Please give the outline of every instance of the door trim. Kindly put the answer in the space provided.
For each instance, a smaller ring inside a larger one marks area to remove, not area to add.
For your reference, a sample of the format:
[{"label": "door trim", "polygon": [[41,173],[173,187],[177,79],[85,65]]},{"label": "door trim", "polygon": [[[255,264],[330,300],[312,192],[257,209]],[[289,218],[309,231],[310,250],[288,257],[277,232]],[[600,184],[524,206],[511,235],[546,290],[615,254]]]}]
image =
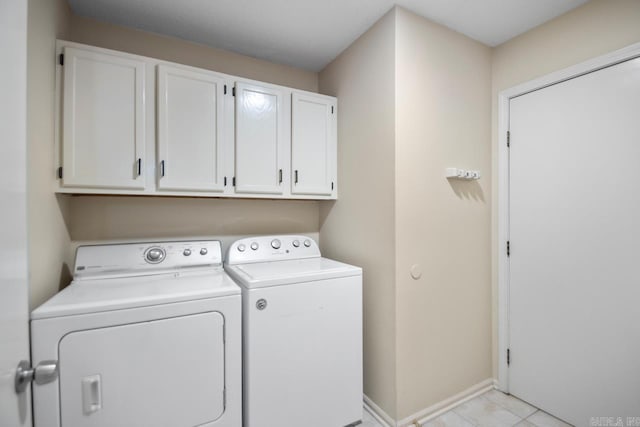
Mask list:
[{"label": "door trim", "polygon": [[509,150],[507,146],[507,132],[509,128],[509,103],[511,99],[525,94],[623,62],[640,57],[640,42],[546,75],[502,91],[498,94],[498,161],[497,165],[498,211],[497,231],[498,271],[498,312],[497,316],[498,322],[498,375],[497,388],[502,391],[509,392],[509,382],[507,360],[507,350],[509,346],[509,292],[510,266],[507,254],[506,243],[509,239],[509,167]]}]

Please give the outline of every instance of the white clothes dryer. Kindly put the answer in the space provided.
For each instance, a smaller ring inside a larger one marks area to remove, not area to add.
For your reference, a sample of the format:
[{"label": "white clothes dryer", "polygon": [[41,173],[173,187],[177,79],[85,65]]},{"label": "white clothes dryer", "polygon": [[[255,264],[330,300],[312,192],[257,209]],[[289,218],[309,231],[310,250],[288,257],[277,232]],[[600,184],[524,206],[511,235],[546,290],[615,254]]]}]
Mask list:
[{"label": "white clothes dryer", "polygon": [[183,241],[87,246],[77,248],[73,283],[31,313],[32,357],[45,372],[33,387],[35,427],[102,427],[183,426],[242,427],[241,356],[241,291],[222,269],[221,247],[219,241]]},{"label": "white clothes dryer", "polygon": [[244,427],[341,427],[359,424],[362,418],[363,400],[362,375],[362,268],[323,258],[315,241],[303,236],[265,236],[238,240],[230,246],[224,268],[242,287],[243,303]]}]

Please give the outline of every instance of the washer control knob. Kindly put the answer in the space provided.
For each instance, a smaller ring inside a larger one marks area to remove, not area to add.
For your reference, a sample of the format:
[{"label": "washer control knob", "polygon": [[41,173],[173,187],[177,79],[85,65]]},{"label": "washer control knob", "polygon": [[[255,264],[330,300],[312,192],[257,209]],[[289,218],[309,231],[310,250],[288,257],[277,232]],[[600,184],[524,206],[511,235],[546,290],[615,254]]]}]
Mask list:
[{"label": "washer control knob", "polygon": [[308,239],[304,241],[304,246],[306,247],[310,247],[311,245],[310,239],[309,241]]},{"label": "washer control knob", "polygon": [[208,252],[209,251],[205,248],[201,248],[200,251],[200,255],[204,255],[203,256],[207,254]]},{"label": "washer control knob", "polygon": [[237,248],[239,252],[244,252],[246,248],[247,247],[243,244],[239,244]]},{"label": "washer control knob", "polygon": [[259,246],[257,242],[252,242],[251,245],[251,249],[255,251],[256,250],[260,247]]},{"label": "washer control knob", "polygon": [[281,241],[277,239],[273,239],[271,243],[272,248],[277,249],[279,249],[281,246]]},{"label": "washer control knob", "polygon": [[297,248],[300,246],[300,242],[298,240],[294,240],[292,243],[293,246]]},{"label": "washer control knob", "polygon": [[165,252],[162,248],[158,247],[152,247],[147,250],[145,257],[148,263],[159,263],[163,261],[165,257],[166,253]]},{"label": "washer control knob", "polygon": [[190,256],[192,252],[191,249],[184,249],[183,254],[185,256]]}]

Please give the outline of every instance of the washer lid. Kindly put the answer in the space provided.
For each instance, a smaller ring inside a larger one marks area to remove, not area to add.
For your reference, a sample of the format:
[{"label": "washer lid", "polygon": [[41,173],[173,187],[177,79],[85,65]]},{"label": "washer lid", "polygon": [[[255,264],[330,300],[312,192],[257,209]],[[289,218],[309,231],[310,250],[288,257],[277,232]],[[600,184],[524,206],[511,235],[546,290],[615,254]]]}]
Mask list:
[{"label": "washer lid", "polygon": [[228,273],[242,285],[250,289],[257,288],[314,281],[335,278],[362,275],[362,269],[357,267],[321,257],[292,260],[230,265],[224,266]]},{"label": "washer lid", "polygon": [[172,274],[132,277],[112,279],[77,280],[50,299],[31,313],[31,319],[38,319],[91,313],[171,303],[239,294],[241,290],[221,268],[211,270],[195,272],[176,272]]}]

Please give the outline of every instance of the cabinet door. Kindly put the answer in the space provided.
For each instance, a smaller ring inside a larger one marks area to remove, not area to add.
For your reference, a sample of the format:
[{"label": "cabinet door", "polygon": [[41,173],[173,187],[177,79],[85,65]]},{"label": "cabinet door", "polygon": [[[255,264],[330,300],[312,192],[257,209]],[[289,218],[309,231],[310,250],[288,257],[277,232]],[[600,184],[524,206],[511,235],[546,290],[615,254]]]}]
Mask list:
[{"label": "cabinet door", "polygon": [[336,152],[335,99],[324,96],[315,96],[310,94],[292,93],[292,194],[325,195],[332,195],[335,186]]},{"label": "cabinet door", "polygon": [[204,71],[193,71],[182,68],[165,65],[158,65],[158,188],[162,190],[201,191],[213,191],[220,192],[224,190],[224,109],[224,79],[216,74]]},{"label": "cabinet door", "polygon": [[64,51],[63,84],[63,104],[62,147],[63,187],[119,188],[124,189],[144,189],[145,183],[142,169],[145,151],[145,63],[124,55],[106,54],[80,49],[67,47]]},{"label": "cabinet door", "polygon": [[287,171],[283,171],[285,150],[288,145],[285,140],[284,125],[284,92],[274,88],[240,83],[236,83],[236,153],[235,157],[236,167],[236,193],[283,194],[282,178]]}]

